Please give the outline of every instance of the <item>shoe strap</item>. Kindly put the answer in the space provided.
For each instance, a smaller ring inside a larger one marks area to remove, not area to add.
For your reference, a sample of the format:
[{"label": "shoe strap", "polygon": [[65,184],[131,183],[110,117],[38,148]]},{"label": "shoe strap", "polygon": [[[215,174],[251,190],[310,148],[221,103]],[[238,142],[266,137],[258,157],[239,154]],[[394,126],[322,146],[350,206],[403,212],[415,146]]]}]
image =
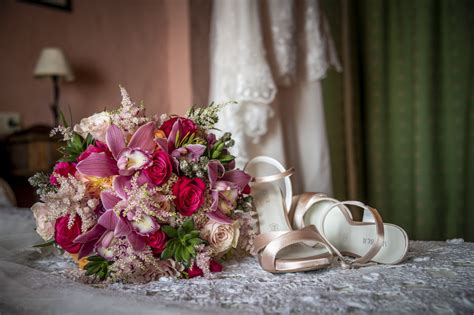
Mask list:
[{"label": "shoe strap", "polygon": [[291,181],[289,177],[295,173],[295,169],[293,168],[285,169],[281,163],[275,159],[267,156],[257,156],[248,161],[244,167],[244,171],[248,169],[250,165],[260,163],[268,164],[277,169],[279,173],[263,176],[252,176],[251,182],[255,184],[273,182],[279,180],[284,180],[285,193],[285,210],[288,212],[291,205],[293,194]]},{"label": "shoe strap", "polygon": [[[255,249],[260,256],[260,263],[263,269],[268,270],[275,270],[276,266],[276,258],[278,253],[283,249],[294,244],[305,242],[310,242],[319,243],[325,246],[332,255],[332,251],[331,249],[318,232],[314,225],[310,225],[302,229],[290,231],[282,231],[270,232],[257,235],[254,241]],[[294,264],[295,269],[300,267],[298,260],[291,264]]]},{"label": "shoe strap", "polygon": [[[324,228],[324,223],[329,213],[334,207],[338,207],[340,209],[339,205],[351,205],[360,207],[366,210],[371,212],[373,216],[376,228],[376,238],[373,244],[369,249],[366,254],[362,256],[352,260],[345,258],[327,239],[323,233],[320,234],[330,246],[341,262],[341,266],[344,268],[359,267],[371,265],[374,263],[370,263],[371,259],[376,256],[382,247],[384,242],[384,225],[381,216],[377,210],[358,201],[344,201],[332,204],[328,209],[324,215],[322,219],[322,225]],[[370,225],[374,223],[366,223],[360,222],[359,225]]]},{"label": "shoe strap", "polygon": [[292,175],[295,173],[295,169],[292,167],[280,173],[271,175],[263,176],[252,177],[250,182],[257,183],[263,183],[276,181],[282,179],[283,179]]},{"label": "shoe strap", "polygon": [[[330,201],[334,203],[339,203],[339,200],[331,198],[326,195],[322,193],[317,193],[307,192],[293,197],[292,205],[288,216],[291,222],[293,222],[293,228],[301,229],[305,226],[304,219],[305,215],[315,203],[323,201]],[[339,208],[349,222],[353,220],[350,210],[344,205],[340,205]]]}]

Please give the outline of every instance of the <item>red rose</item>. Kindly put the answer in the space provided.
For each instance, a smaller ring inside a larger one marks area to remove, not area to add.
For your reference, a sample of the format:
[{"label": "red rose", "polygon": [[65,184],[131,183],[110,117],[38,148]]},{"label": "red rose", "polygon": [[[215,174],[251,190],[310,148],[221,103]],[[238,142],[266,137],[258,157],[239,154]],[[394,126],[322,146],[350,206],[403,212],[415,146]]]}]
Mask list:
[{"label": "red rose", "polygon": [[146,177],[156,185],[160,185],[167,181],[170,176],[172,172],[172,165],[171,160],[168,154],[162,150],[158,150],[153,154],[152,161],[153,159],[152,165],[143,171]]},{"label": "red rose", "polygon": [[167,239],[168,239],[166,234],[163,231],[159,230],[154,233],[148,236],[147,243],[147,245],[151,247],[152,249],[153,254],[160,254],[165,248]]},{"label": "red rose", "polygon": [[82,222],[80,217],[76,215],[73,226],[70,228],[68,228],[69,216],[66,215],[57,219],[55,225],[55,233],[54,237],[57,244],[66,251],[73,254],[78,253],[82,244],[77,243],[73,243],[74,239],[82,233],[81,228]]},{"label": "red rose", "polygon": [[177,182],[173,186],[172,190],[173,194],[176,198],[174,199],[174,203],[178,211],[184,216],[190,216],[194,213],[201,207],[204,202],[204,194],[206,187],[204,181],[199,178],[189,178],[184,176],[179,178]]},{"label": "red rose", "polygon": [[251,189],[249,185],[247,184],[244,188],[242,192],[243,194],[247,194],[247,195],[251,193]]},{"label": "red rose", "polygon": [[194,264],[192,267],[187,269],[186,272],[188,273],[188,277],[191,278],[197,277],[199,276],[203,276],[203,271],[198,267]]},{"label": "red rose", "polygon": [[168,137],[176,121],[180,124],[180,131],[181,137],[183,137],[189,133],[191,134],[196,132],[197,131],[197,127],[195,123],[191,120],[186,118],[178,117],[174,117],[167,120],[161,125],[159,129],[163,131],[166,135],[166,137]]},{"label": "red rose", "polygon": [[77,159],[78,162],[82,161],[88,157],[93,153],[100,153],[105,152],[108,157],[112,158],[112,154],[108,148],[106,144],[100,141],[96,140],[95,145],[89,145],[84,152],[81,153]]},{"label": "red rose", "polygon": [[66,177],[70,174],[74,176],[76,172],[76,163],[66,162],[60,162],[55,165],[53,172],[50,177],[50,183],[55,186],[58,186],[59,184],[57,180],[57,176],[61,176]]},{"label": "red rose", "polygon": [[[194,264],[192,267],[187,269],[186,272],[188,273],[188,277],[191,278],[197,277],[199,276],[203,276],[203,271],[198,267]],[[218,263],[218,262],[214,260],[210,260],[209,267],[210,271],[213,272],[221,272],[223,269],[222,265]]]},{"label": "red rose", "polygon": [[211,260],[210,263],[209,268],[210,266],[210,271],[213,272],[221,272],[223,269],[222,265],[216,261],[215,260]]}]

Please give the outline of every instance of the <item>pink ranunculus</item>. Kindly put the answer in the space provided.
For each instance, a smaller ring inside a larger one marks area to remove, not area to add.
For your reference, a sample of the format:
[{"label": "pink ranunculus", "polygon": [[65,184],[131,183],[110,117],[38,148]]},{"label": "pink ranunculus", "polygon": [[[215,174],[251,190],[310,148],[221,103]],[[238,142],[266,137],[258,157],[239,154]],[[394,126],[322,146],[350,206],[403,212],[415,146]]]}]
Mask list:
[{"label": "pink ranunculus", "polygon": [[76,163],[68,162],[60,162],[55,165],[53,172],[50,177],[50,183],[55,186],[58,186],[59,184],[57,180],[57,176],[61,176],[66,177],[70,174],[74,176],[76,172]]},{"label": "pink ranunculus", "polygon": [[147,243],[147,245],[151,247],[152,249],[153,254],[161,254],[165,248],[168,237],[167,236],[163,231],[159,230],[154,233],[148,236]]},{"label": "pink ranunculus", "polygon": [[54,237],[57,244],[66,251],[70,253],[74,254],[78,253],[80,249],[82,244],[76,243],[73,242],[75,238],[81,234],[81,229],[82,221],[80,217],[76,215],[74,222],[71,228],[68,228],[69,216],[67,215],[57,219],[55,225],[55,233]]},{"label": "pink ranunculus", "polygon": [[190,216],[196,212],[200,208],[204,202],[205,197],[204,193],[206,188],[204,181],[199,178],[190,178],[183,176],[178,179],[178,181],[173,185],[172,192],[175,197],[174,202],[177,210],[184,216]]},{"label": "pink ranunculus", "polygon": [[169,178],[172,172],[172,163],[170,158],[168,154],[162,150],[158,150],[153,154],[152,161],[152,165],[143,171],[143,174],[152,182],[156,185],[160,185],[166,182]]},{"label": "pink ranunculus", "polygon": [[105,152],[108,157],[112,158],[112,154],[108,148],[106,144],[100,141],[96,141],[94,145],[89,145],[84,152],[82,152],[79,156],[77,160],[79,162],[85,159],[91,155],[93,153],[100,153]]},{"label": "pink ranunculus", "polygon": [[197,131],[197,127],[195,123],[191,120],[186,118],[180,117],[174,117],[167,120],[161,125],[159,129],[163,131],[166,135],[167,138],[171,132],[172,129],[174,124],[178,121],[178,122],[181,126],[181,130],[182,132],[181,137],[185,136],[185,135],[194,133]]}]

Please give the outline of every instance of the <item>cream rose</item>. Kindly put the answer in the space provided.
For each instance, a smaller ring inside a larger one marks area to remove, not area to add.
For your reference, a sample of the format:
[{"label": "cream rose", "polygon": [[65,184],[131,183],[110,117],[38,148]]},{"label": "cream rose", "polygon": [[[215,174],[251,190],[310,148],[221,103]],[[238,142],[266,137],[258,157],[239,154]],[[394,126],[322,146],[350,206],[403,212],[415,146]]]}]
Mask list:
[{"label": "cream rose", "polygon": [[100,141],[105,142],[105,138],[106,132],[108,128],[111,124],[111,119],[109,113],[103,112],[97,113],[89,117],[82,119],[80,123],[74,126],[74,131],[80,135],[85,138],[89,132],[95,139]]},{"label": "cream rose", "polygon": [[52,239],[54,235],[54,222],[51,222],[48,217],[49,209],[44,203],[38,202],[31,207],[31,209],[36,220],[36,226],[37,224],[36,232],[46,241]]},{"label": "cream rose", "polygon": [[205,225],[201,231],[201,237],[209,242],[210,247],[214,249],[216,254],[223,253],[232,247],[236,247],[239,239],[240,233],[239,227],[239,222],[235,221],[231,224],[223,224],[211,219]]}]

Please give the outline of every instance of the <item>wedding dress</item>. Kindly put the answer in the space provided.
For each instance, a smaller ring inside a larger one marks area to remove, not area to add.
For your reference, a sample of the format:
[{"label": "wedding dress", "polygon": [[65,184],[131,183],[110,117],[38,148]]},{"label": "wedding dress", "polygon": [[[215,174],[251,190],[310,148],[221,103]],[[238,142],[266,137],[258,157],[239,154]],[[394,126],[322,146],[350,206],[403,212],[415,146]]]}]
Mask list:
[{"label": "wedding dress", "polygon": [[211,67],[210,100],[218,102],[237,101],[227,105],[221,113],[219,128],[233,133],[236,145],[233,152],[237,157],[237,164],[241,167],[253,156],[264,154],[275,158],[304,172],[306,176],[299,176],[295,183],[296,192],[307,191],[317,191],[332,194],[332,188],[330,160],[326,131],[320,79],[324,78],[331,65],[341,71],[327,21],[321,10],[317,0],[307,0],[303,2],[284,0],[278,0],[263,2],[248,0],[239,1],[214,1],[211,30]]}]

